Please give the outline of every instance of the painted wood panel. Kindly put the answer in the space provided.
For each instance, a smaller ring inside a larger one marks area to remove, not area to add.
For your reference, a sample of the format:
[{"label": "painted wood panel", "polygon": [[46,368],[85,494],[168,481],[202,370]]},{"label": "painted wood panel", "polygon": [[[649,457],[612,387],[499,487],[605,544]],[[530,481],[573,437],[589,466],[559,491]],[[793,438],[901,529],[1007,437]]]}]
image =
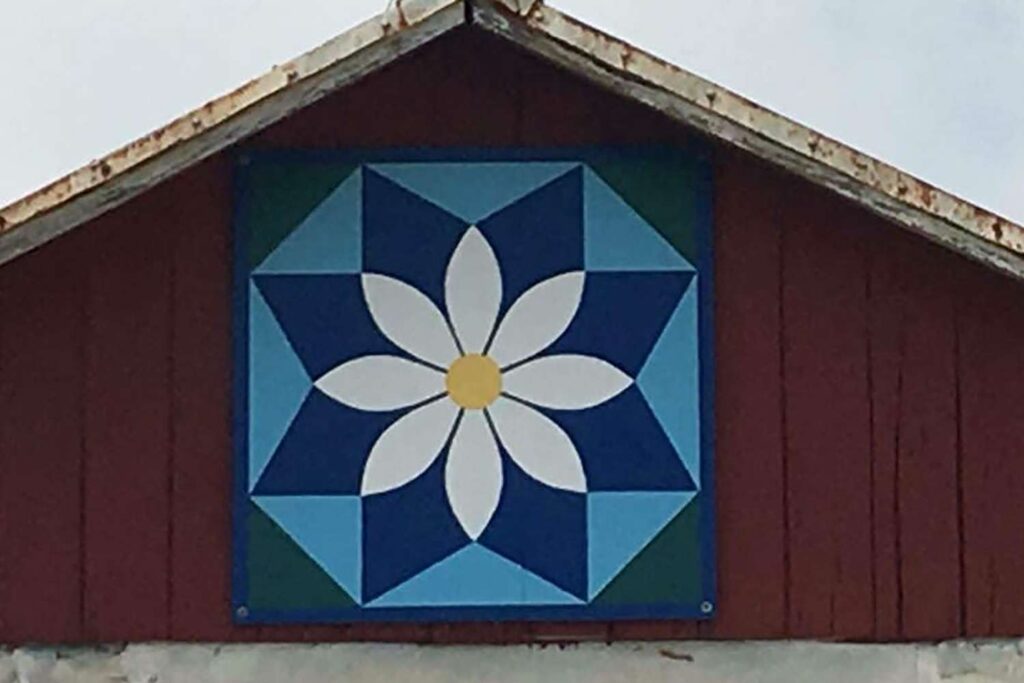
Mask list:
[{"label": "painted wood panel", "polygon": [[717,300],[716,305],[716,418],[716,485],[719,543],[718,559],[719,603],[716,618],[703,626],[704,635],[719,637],[768,638],[785,636],[787,619],[787,532],[785,436],[783,426],[781,267],[780,199],[787,181],[775,171],[737,156],[722,154],[716,177],[715,200]]},{"label": "painted wood panel", "polygon": [[84,637],[91,641],[116,641],[130,639],[161,639],[169,636],[168,620],[171,585],[169,574],[171,452],[175,429],[171,419],[170,373],[172,309],[168,211],[174,207],[173,185],[164,185],[82,230],[87,246],[79,256],[89,267],[87,326],[83,339],[85,383],[82,412],[85,453],[83,477],[84,609]]},{"label": "painted wood panel", "polygon": [[958,376],[959,380],[963,545],[961,559],[963,566],[963,603],[965,632],[985,637],[1024,633],[1024,591],[1020,590],[1019,577],[1024,576],[1024,479],[1020,467],[1024,450],[1021,432],[1024,421],[1024,359],[1020,344],[1024,334],[1024,293],[1020,287],[978,269],[958,269],[955,278],[957,285]]},{"label": "painted wood panel", "polygon": [[[0,459],[8,475],[0,479],[0,641],[130,640],[392,640],[418,642],[506,642],[679,637],[744,638],[799,637],[890,640],[1019,634],[1024,628],[1024,594],[1016,588],[1024,569],[1024,477],[1016,474],[1021,447],[1024,310],[1020,286],[946,253],[802,182],[723,149],[717,153],[717,241],[719,615],[702,629],[685,621],[569,624],[370,624],[357,627],[245,628],[232,625],[229,610],[230,492],[228,269],[231,163],[222,156],[0,271],[0,399]],[[618,100],[482,36],[455,35],[265,132],[247,147],[654,144],[686,140],[686,134],[644,108]],[[44,541],[28,526],[30,520],[47,531]]]},{"label": "painted wood panel", "polygon": [[820,192],[789,183],[784,196],[782,210],[782,373],[785,392],[783,422],[787,464],[789,632],[799,637],[834,636],[868,638],[872,632],[870,538],[870,427],[865,336],[866,324],[864,234],[855,214],[843,204]]},{"label": "painted wood panel", "polygon": [[170,246],[171,310],[170,366],[171,416],[174,433],[170,455],[170,486],[171,534],[169,543],[171,582],[169,625],[171,636],[179,639],[222,640],[233,638],[229,609],[210,610],[210,603],[224,605],[228,596],[230,552],[225,540],[230,538],[229,502],[222,494],[231,487],[229,390],[224,379],[229,375],[229,278],[222,265],[228,261],[229,233],[222,228],[230,222],[230,164],[221,157],[171,181],[169,186],[177,200],[164,216],[164,228],[173,235]]},{"label": "painted wood panel", "polygon": [[958,470],[960,454],[958,447],[955,308],[955,285],[949,275],[959,264],[935,247],[918,243],[904,235],[879,233],[874,237],[869,276],[871,373],[873,440],[874,529],[876,633],[881,636],[923,640],[942,637],[960,632],[960,543]]},{"label": "painted wood panel", "polygon": [[81,637],[82,578],[81,497],[83,449],[82,410],[83,370],[80,341],[84,330],[84,270],[77,260],[81,239],[71,238],[43,254],[29,256],[0,271],[0,412],[0,632],[0,641],[75,640]]},{"label": "painted wood panel", "polygon": [[880,246],[868,250],[866,294],[869,305],[869,331],[865,343],[870,370],[869,381],[871,396],[871,469],[872,575],[874,624],[873,637],[884,640],[899,639],[902,633],[901,536],[899,532],[900,500],[897,474],[898,428],[900,421],[901,369],[904,338],[902,331],[906,302],[903,295],[901,260],[892,258],[889,251]]}]

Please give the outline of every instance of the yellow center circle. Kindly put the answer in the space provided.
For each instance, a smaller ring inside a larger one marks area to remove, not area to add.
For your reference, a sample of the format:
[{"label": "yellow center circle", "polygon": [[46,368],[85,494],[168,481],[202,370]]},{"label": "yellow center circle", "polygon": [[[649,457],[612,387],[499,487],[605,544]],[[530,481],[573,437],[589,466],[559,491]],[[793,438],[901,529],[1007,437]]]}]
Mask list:
[{"label": "yellow center circle", "polygon": [[497,364],[488,357],[477,354],[471,354],[459,358],[448,369],[445,381],[446,388],[451,399],[461,407],[469,409],[480,409],[489,405],[499,396],[501,389],[501,372]]}]

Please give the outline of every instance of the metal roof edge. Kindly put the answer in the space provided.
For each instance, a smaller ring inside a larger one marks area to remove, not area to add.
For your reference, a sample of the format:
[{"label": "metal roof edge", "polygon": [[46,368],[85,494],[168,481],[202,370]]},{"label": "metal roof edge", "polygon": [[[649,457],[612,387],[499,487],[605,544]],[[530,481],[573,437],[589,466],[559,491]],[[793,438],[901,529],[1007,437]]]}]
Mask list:
[{"label": "metal roof edge", "polygon": [[903,227],[1017,279],[1024,279],[1024,228],[752,102],[720,86],[655,57],[536,0],[397,0],[383,13],[352,28],[332,40],[98,160],[5,207],[0,208],[0,265],[115,207],[156,184],[467,22],[508,40],[599,85],[651,107],[703,133],[740,148],[852,200]]},{"label": "metal roof edge", "polygon": [[1024,227],[968,202],[755,103],[731,91],[636,48],[551,7],[532,0],[471,0],[474,24],[511,41],[557,65],[580,74],[596,84],[643,103],[707,135],[740,148],[852,200],[907,229],[1017,279],[1024,279]]},{"label": "metal roof edge", "polygon": [[320,46],[211,101],[156,130],[0,209],[0,266],[120,204],[157,183],[205,159],[245,137],[259,131],[466,22],[466,0],[400,0],[380,14],[348,30]]}]

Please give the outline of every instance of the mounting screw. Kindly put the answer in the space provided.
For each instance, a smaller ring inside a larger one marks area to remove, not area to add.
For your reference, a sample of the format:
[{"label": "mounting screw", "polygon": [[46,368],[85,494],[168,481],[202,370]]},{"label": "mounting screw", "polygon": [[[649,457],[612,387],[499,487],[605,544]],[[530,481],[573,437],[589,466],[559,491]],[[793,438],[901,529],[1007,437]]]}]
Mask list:
[{"label": "mounting screw", "polygon": [[713,603],[709,601],[703,601],[700,606],[701,612],[705,614],[709,614],[713,611],[714,607]]},{"label": "mounting screw", "polygon": [[236,610],[236,615],[241,619],[246,619],[249,615],[249,611],[247,607],[243,605],[244,606],[239,606]]}]

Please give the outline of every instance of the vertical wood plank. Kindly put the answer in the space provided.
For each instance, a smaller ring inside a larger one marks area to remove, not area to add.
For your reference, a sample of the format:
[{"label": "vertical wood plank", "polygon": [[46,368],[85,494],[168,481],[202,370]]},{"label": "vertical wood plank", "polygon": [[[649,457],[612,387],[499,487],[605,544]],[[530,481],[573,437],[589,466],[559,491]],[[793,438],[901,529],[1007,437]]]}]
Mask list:
[{"label": "vertical wood plank", "polygon": [[222,156],[171,181],[176,203],[162,221],[162,228],[173,234],[172,307],[172,421],[174,434],[171,458],[171,568],[170,625],[171,638],[218,641],[233,638],[230,600],[232,455],[230,439],[230,256],[230,165]]},{"label": "vertical wood plank", "polygon": [[[876,587],[886,591],[876,594],[876,624],[885,627],[875,632],[885,637],[912,640],[945,638],[960,633],[960,547],[955,306],[954,290],[948,273],[959,265],[953,257],[906,235],[886,231],[872,239],[871,329],[874,447],[876,464],[887,468],[885,481],[875,477],[876,496],[891,497],[891,506],[882,503],[875,511]],[[895,608],[896,629],[893,633],[890,615]]]},{"label": "vertical wood plank", "polygon": [[1024,333],[1024,287],[998,275],[976,269],[958,280],[958,320],[961,448],[964,587],[965,601],[965,635],[972,637],[1010,636],[1024,631],[1024,594],[1020,589],[1020,577],[1024,575],[1024,476],[1021,472],[1022,447],[1021,430],[1024,421],[1024,354],[1020,351]]},{"label": "vertical wood plank", "polygon": [[871,560],[870,487],[870,428],[866,342],[865,269],[859,213],[820,190],[792,182],[783,201],[783,362],[789,534],[789,630],[792,637],[837,637],[853,639],[870,637],[873,629]]},{"label": "vertical wood plank", "polygon": [[[915,252],[903,265],[908,282],[907,297],[914,304],[907,310],[898,448],[900,511],[900,569],[901,573],[903,638],[910,640],[937,639],[960,633],[960,552],[957,399],[955,311],[954,290],[948,274],[961,260],[919,241]],[[909,236],[891,234],[905,243]]]},{"label": "vertical wood plank", "polygon": [[169,587],[169,457],[172,434],[170,423],[170,292],[169,243],[159,219],[175,202],[164,187],[153,190],[85,228],[89,247],[81,257],[90,265],[90,278],[85,368],[85,446],[86,452],[84,516],[85,556],[85,638],[108,641],[162,638],[168,637]]},{"label": "vertical wood plank", "polygon": [[82,386],[83,270],[75,259],[79,239],[70,235],[3,267],[0,277],[0,471],[0,643],[72,641],[81,638],[80,481],[82,462]]},{"label": "vertical wood plank", "polygon": [[784,637],[786,615],[785,502],[780,335],[780,235],[777,222],[782,181],[776,173],[738,154],[721,152],[716,163],[715,209],[716,297],[716,475],[719,596],[716,617],[702,629],[703,636],[737,638]]},{"label": "vertical wood plank", "polygon": [[900,568],[900,502],[897,469],[901,407],[902,369],[906,340],[904,320],[907,303],[901,267],[905,253],[895,256],[886,248],[871,246],[868,250],[868,273],[867,290],[869,327],[867,339],[871,400],[871,498],[874,637],[883,640],[898,640],[902,633],[902,588]]}]

